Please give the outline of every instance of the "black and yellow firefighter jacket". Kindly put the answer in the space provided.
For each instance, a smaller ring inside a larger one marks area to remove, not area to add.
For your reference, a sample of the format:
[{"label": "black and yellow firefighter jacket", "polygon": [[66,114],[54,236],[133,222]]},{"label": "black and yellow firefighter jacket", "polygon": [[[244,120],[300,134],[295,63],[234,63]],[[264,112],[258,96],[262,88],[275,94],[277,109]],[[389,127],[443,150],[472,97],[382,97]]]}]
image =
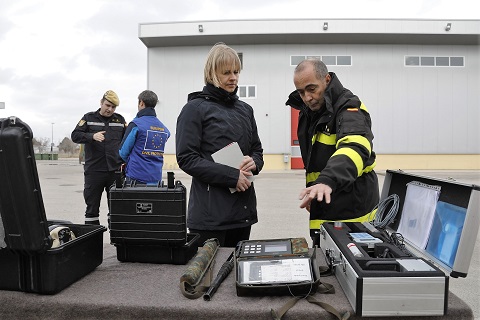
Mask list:
[{"label": "black and yellow firefighter jacket", "polygon": [[291,93],[286,104],[300,111],[298,126],[298,136],[301,153],[306,172],[306,187],[321,183],[332,187],[331,201],[329,205],[324,202],[312,201],[310,208],[310,227],[311,233],[319,228],[322,222],[332,220],[354,220],[370,213],[379,202],[379,193],[377,177],[373,169],[375,165],[375,155],[372,141],[374,137],[371,128],[371,118],[365,106],[356,95],[344,87],[334,73],[330,72],[331,80],[324,93],[325,105],[317,112],[311,111],[303,102],[297,90]]}]

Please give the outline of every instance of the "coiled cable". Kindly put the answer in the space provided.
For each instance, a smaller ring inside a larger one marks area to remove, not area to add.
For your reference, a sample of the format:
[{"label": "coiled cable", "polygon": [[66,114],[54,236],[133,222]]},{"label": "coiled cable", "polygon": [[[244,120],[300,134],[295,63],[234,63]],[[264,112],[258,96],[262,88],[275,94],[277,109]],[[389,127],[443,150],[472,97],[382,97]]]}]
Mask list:
[{"label": "coiled cable", "polygon": [[[396,194],[392,194],[386,198],[378,203],[372,212],[372,213],[376,211],[374,220],[372,222],[373,225],[378,228],[384,228],[391,223],[394,219],[398,212],[399,204],[399,196]],[[390,208],[385,216],[385,212],[390,205]]]}]

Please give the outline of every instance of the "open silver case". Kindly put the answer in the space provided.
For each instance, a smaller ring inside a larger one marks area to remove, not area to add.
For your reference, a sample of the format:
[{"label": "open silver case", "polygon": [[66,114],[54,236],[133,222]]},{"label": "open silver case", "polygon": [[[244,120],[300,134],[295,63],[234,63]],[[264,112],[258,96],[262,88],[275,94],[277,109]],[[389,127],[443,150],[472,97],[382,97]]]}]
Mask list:
[{"label": "open silver case", "polygon": [[[386,226],[376,225],[377,220],[370,223],[343,223],[340,229],[332,223],[324,223],[320,230],[320,247],[354,310],[358,316],[440,316],[446,314],[448,305],[449,277],[466,277],[467,275],[480,223],[480,186],[465,184],[450,180],[444,180],[396,171],[387,170],[381,195],[381,201],[394,198],[396,202],[387,203],[387,209],[397,206],[396,214]],[[355,255],[349,248],[350,243],[354,243],[361,253]]]}]

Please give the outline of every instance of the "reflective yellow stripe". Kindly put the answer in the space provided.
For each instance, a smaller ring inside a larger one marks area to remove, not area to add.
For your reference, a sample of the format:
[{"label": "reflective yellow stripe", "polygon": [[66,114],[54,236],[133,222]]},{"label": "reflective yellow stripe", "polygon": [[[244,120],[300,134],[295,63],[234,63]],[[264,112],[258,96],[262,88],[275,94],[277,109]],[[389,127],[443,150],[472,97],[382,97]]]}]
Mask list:
[{"label": "reflective yellow stripe", "polygon": [[326,145],[335,145],[336,143],[336,134],[333,134],[329,135],[322,133],[318,132],[313,136],[312,140],[312,144],[316,142],[319,142]]},{"label": "reflective yellow stripe", "polygon": [[314,181],[319,177],[320,173],[321,172],[310,172],[312,173],[307,173],[306,178],[306,182],[307,184]]},{"label": "reflective yellow stripe", "polygon": [[345,155],[352,160],[355,165],[357,169],[357,176],[359,176],[362,174],[363,166],[363,161],[361,157],[358,153],[353,150],[349,148],[342,148],[338,150],[332,155],[332,159],[335,156],[341,155]]},{"label": "reflective yellow stripe", "polygon": [[[306,182],[307,184],[314,181],[320,176],[320,172],[311,172],[306,174]],[[359,176],[370,172],[374,169],[376,165],[376,160],[372,165],[368,166],[363,170]],[[358,170],[358,167],[357,168]]]},{"label": "reflective yellow stripe", "polygon": [[368,139],[362,136],[358,135],[351,135],[340,139],[337,143],[336,146],[338,150],[339,146],[339,145],[344,143],[346,144],[355,143],[360,145],[364,147],[368,150],[370,156],[371,150],[371,145]]},{"label": "reflective yellow stripe", "polygon": [[316,134],[316,141],[330,146],[334,146],[337,141],[337,135],[335,134],[328,135],[323,133],[320,133],[320,135]]},{"label": "reflective yellow stripe", "polygon": [[362,174],[365,173],[371,172],[375,167],[376,165],[376,160],[372,165],[368,166],[363,170]]},{"label": "reflective yellow stripe", "polygon": [[[357,222],[372,221],[374,220],[377,209],[376,209],[371,212],[365,215],[358,218],[343,220],[339,220],[337,221],[348,222]],[[335,220],[310,220],[309,225],[310,225],[310,229],[319,230],[322,223],[327,222],[331,222]]]},{"label": "reflective yellow stripe", "polygon": [[367,108],[366,107],[362,101],[360,108],[361,109],[367,112],[368,112]]},{"label": "reflective yellow stripe", "polygon": [[[307,173],[306,178],[306,182],[307,184],[314,181],[320,176],[320,172],[310,172],[312,173]],[[375,161],[372,165],[368,166],[362,171],[362,175],[370,172],[375,168],[376,164],[376,162]]]}]

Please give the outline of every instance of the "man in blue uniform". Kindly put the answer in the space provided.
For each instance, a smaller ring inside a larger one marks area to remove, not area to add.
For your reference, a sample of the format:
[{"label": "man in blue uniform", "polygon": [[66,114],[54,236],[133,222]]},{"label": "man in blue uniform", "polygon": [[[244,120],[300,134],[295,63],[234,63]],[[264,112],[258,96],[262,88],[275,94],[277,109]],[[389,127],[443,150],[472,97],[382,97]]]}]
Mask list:
[{"label": "man in blue uniform", "polygon": [[163,156],[165,144],[170,136],[170,132],[160,120],[156,116],[155,107],[158,101],[157,95],[153,91],[145,90],[138,95],[138,111],[137,115],[128,126],[119,151],[121,157],[126,163],[125,175],[127,183],[133,181],[148,184],[158,184],[162,179]]},{"label": "man in blue uniform", "polygon": [[103,191],[107,192],[107,199],[109,196],[109,190],[116,179],[122,163],[122,161],[118,154],[118,149],[124,135],[126,124],[125,119],[119,114],[115,113],[116,108],[119,104],[119,99],[116,93],[111,90],[107,90],[100,100],[100,108],[96,111],[90,112],[84,115],[71,134],[72,141],[80,144],[84,144],[85,153],[84,176],[84,197],[86,205],[85,220],[85,224],[100,224],[99,217],[99,210]]}]

